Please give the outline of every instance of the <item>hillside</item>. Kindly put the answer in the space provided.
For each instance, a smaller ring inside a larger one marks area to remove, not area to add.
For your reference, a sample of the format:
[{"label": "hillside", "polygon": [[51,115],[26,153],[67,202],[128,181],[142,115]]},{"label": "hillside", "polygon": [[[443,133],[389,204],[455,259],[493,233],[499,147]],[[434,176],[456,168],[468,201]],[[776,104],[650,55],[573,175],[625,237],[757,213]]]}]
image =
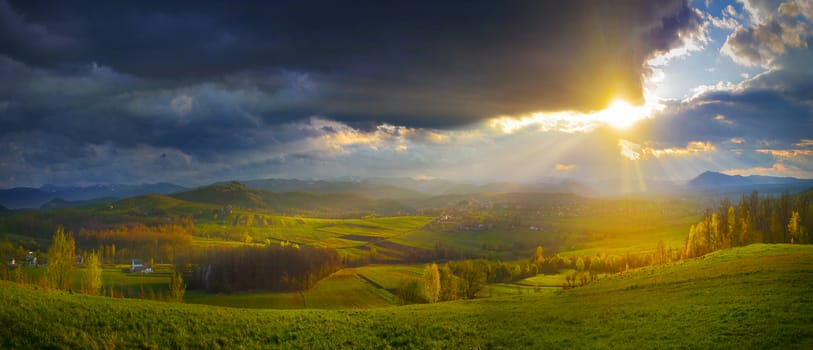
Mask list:
[{"label": "hillside", "polygon": [[156,183],[152,184],[130,185],[117,184],[86,186],[65,186],[45,185],[38,188],[28,188],[22,187],[7,189],[0,189],[0,204],[10,208],[38,208],[55,199],[61,199],[56,203],[64,202],[93,200],[103,198],[125,198],[147,194],[166,194],[180,191],[186,188],[170,183]]},{"label": "hillside", "polygon": [[397,199],[421,197],[427,195],[416,191],[393,185],[383,184],[377,184],[364,181],[330,181],[324,180],[310,181],[294,179],[260,179],[256,180],[243,181],[242,183],[251,188],[274,192],[306,192],[318,194],[351,194],[373,199]]},{"label": "hillside", "polygon": [[91,348],[237,348],[387,348],[586,348],[609,347],[636,348],[813,348],[813,303],[809,303],[813,290],[813,246],[753,245],[719,252],[686,262],[638,270],[600,280],[587,286],[549,295],[544,293],[476,300],[369,310],[252,310],[90,297],[52,292],[48,293],[0,281],[0,348],[37,348],[60,347]]},{"label": "hillside", "polygon": [[302,192],[292,192],[278,193],[255,189],[238,182],[229,182],[195,189],[170,195],[175,198],[187,201],[225,206],[230,205],[242,208],[252,209],[269,210],[282,213],[296,214],[301,213],[312,213],[330,216],[341,215],[345,213],[370,213],[374,212],[384,215],[389,215],[399,212],[407,212],[411,209],[394,201],[388,200],[375,200],[351,194],[317,194]]}]

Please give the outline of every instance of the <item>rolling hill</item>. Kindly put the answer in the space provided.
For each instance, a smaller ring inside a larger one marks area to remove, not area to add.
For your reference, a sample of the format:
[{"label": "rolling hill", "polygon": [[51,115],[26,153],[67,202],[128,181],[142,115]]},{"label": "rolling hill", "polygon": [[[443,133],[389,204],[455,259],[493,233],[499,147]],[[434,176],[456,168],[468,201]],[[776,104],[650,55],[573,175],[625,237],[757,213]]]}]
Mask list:
[{"label": "rolling hill", "polygon": [[703,258],[662,266],[636,270],[602,279],[587,286],[552,294],[534,293],[475,300],[368,310],[253,310],[86,296],[57,292],[46,292],[8,282],[0,283],[0,348],[237,348],[506,348],[809,348],[813,347],[813,302],[813,245],[753,245],[713,253]]},{"label": "rolling hill", "polygon": [[37,188],[20,187],[0,190],[0,204],[10,208],[37,208],[54,199],[60,199],[67,202],[74,201],[82,201],[103,198],[126,198],[146,194],[166,194],[180,191],[186,188],[170,183],[154,183],[152,184],[130,185],[113,184],[109,185],[79,186],[63,186],[47,185]]},{"label": "rolling hill", "polygon": [[213,204],[223,206],[230,205],[247,209],[268,210],[283,213],[294,214],[309,213],[318,216],[337,216],[373,213],[384,215],[391,215],[397,213],[408,213],[414,211],[410,208],[393,200],[376,200],[352,194],[318,194],[303,192],[292,192],[278,193],[255,189],[238,182],[228,182],[199,188],[170,195],[174,198],[193,202]]},{"label": "rolling hill", "polygon": [[388,184],[377,184],[365,181],[334,181],[320,180],[310,181],[294,179],[262,179],[258,180],[242,181],[242,183],[251,188],[273,192],[307,192],[317,194],[349,194],[356,195],[372,199],[395,199],[412,198],[426,196],[427,194],[397,186]]}]

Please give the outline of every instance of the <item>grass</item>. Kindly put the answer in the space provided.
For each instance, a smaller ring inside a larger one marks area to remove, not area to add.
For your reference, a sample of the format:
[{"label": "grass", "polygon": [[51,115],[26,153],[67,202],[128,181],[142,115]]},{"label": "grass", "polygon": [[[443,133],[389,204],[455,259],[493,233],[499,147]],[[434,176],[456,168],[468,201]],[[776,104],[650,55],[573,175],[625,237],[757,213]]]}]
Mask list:
[{"label": "grass", "polygon": [[[502,227],[484,231],[441,232],[423,230],[411,231],[393,241],[402,244],[431,249],[437,243],[456,248],[485,257],[505,260],[517,258],[511,248],[514,242],[524,243],[529,247],[535,247],[536,243],[563,240],[560,256],[594,256],[600,253],[615,255],[653,251],[660,240],[668,247],[678,248],[684,246],[688,233],[689,227],[699,220],[699,216],[680,213],[667,215],[649,215],[645,218],[637,219],[633,216],[623,216],[593,215],[574,218],[553,218],[535,219],[519,228],[511,229]],[[538,231],[528,230],[527,225],[539,225],[548,229]],[[498,251],[485,249],[485,246],[497,247]]]},{"label": "grass", "polygon": [[355,268],[358,274],[362,275],[377,284],[388,290],[394,290],[398,288],[402,281],[422,278],[425,267],[423,264],[417,264],[415,265],[369,265]]},{"label": "grass", "polygon": [[[168,266],[160,268],[156,268],[155,272],[145,274],[124,272],[129,270],[129,265],[119,265],[114,267],[108,266],[102,269],[102,280],[103,286],[100,293],[104,295],[109,295],[113,291],[117,296],[129,298],[157,298],[166,297],[169,292],[169,284],[172,272],[172,268]],[[45,268],[41,267],[34,268],[30,267],[20,267],[21,277],[22,281],[31,284],[38,284],[45,272]],[[80,291],[82,288],[82,279],[85,268],[78,268],[71,272],[72,283],[71,286],[74,291]],[[14,279],[14,272],[10,272],[10,278]]]},{"label": "grass", "polygon": [[633,271],[601,280],[584,287],[555,293],[534,293],[477,300],[365,310],[249,310],[208,306],[83,296],[56,292],[45,292],[0,281],[0,347],[5,348],[334,348],[414,348],[418,349],[481,348],[756,348],[810,349],[813,345],[813,246],[753,245],[712,254],[702,259]]},{"label": "grass", "polygon": [[[259,226],[247,226],[241,225],[235,226],[213,222],[196,222],[195,235],[201,237],[219,236],[225,233],[229,236],[240,237],[244,235],[250,235],[257,243],[267,239],[274,241],[287,241],[314,246],[336,248],[347,248],[366,245],[370,241],[387,239],[397,237],[418,229],[430,222],[433,218],[418,216],[406,216],[366,219],[327,219],[269,215],[264,216],[271,221],[271,225]],[[365,240],[355,240],[353,236],[357,236]],[[348,238],[343,236],[352,236]]]},{"label": "grass", "polygon": [[341,270],[322,280],[313,288],[302,293],[297,292],[277,293],[262,293],[211,294],[198,292],[189,292],[186,297],[186,302],[190,303],[241,308],[268,309],[299,309],[304,308],[323,309],[372,308],[392,306],[397,303],[396,298],[388,291],[377,288],[356,275],[355,269],[348,268]]},{"label": "grass", "polygon": [[676,248],[684,246],[689,233],[689,227],[700,220],[700,216],[691,215],[687,216],[667,217],[655,217],[648,220],[632,221],[622,218],[608,218],[591,220],[579,219],[564,220],[560,224],[570,232],[587,232],[589,237],[585,242],[572,247],[560,255],[566,256],[592,256],[599,253],[616,254],[622,254],[630,252],[644,252],[653,251],[659,241],[663,241],[666,246]]},{"label": "grass", "polygon": [[196,291],[186,293],[185,300],[187,303],[228,307],[232,307],[254,309],[299,309],[305,307],[305,303],[301,294],[296,292],[280,293],[246,293],[224,294],[213,294]]}]

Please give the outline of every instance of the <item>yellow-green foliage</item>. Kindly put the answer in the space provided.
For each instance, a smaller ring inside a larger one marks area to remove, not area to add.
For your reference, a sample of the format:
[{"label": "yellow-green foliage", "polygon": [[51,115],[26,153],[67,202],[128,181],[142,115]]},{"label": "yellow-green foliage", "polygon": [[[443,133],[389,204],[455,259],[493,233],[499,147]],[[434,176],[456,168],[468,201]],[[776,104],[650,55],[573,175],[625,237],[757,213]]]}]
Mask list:
[{"label": "yellow-green foliage", "polygon": [[83,287],[82,289],[84,293],[92,295],[97,295],[101,289],[103,284],[102,277],[102,270],[100,260],[98,254],[95,252],[91,252],[87,257],[85,264],[85,268],[83,272]]},{"label": "yellow-green foliage", "polygon": [[174,272],[171,277],[169,287],[169,296],[171,301],[182,302],[184,298],[184,295],[186,290],[186,286],[180,273]]},{"label": "yellow-green foliage", "polygon": [[56,230],[47,254],[48,260],[46,271],[46,277],[50,286],[53,288],[66,290],[70,288],[72,282],[71,277],[71,273],[75,268],[75,241],[70,233],[66,234],[63,227],[59,226]]},{"label": "yellow-green foliage", "polygon": [[441,292],[440,275],[438,267],[435,263],[427,264],[423,277],[423,282],[426,296],[426,300],[430,303],[434,303],[439,301]]}]

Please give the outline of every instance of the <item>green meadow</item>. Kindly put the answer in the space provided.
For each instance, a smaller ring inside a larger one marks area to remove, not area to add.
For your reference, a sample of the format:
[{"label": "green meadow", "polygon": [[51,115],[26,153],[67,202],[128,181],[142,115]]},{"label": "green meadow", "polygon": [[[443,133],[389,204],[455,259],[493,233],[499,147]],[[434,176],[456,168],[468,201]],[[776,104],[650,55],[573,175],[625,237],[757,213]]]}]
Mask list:
[{"label": "green meadow", "polygon": [[704,257],[661,266],[638,269],[604,278],[583,287],[547,293],[534,292],[472,300],[385,308],[325,310],[253,310],[212,306],[86,296],[62,292],[42,291],[35,287],[0,281],[0,348],[310,348],[413,348],[417,349],[482,348],[809,348],[813,347],[813,302],[813,246],[759,244],[715,252]]}]

